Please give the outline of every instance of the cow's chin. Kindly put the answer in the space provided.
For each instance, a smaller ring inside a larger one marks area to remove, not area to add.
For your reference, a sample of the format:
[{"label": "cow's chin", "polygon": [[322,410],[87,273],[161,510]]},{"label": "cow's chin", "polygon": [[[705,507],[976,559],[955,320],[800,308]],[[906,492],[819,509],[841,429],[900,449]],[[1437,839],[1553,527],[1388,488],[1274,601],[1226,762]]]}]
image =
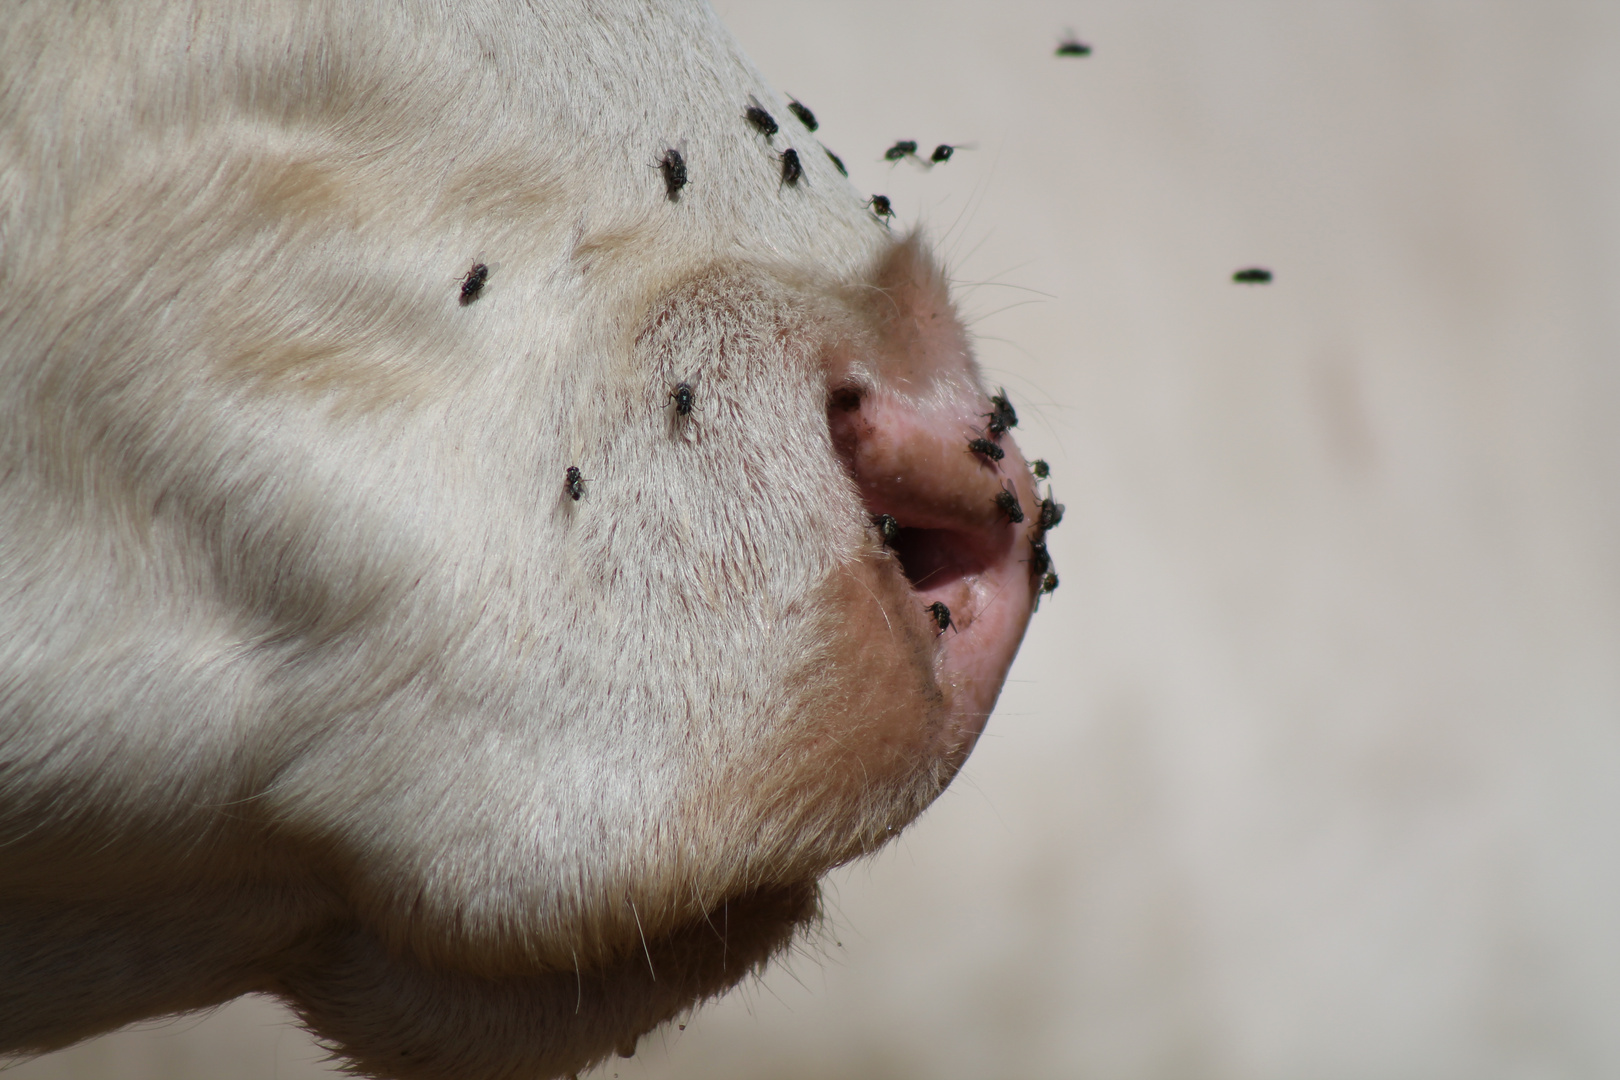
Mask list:
[{"label": "cow's chin", "polygon": [[427,967],[406,957],[393,955],[365,931],[341,932],[309,944],[309,962],[283,978],[276,989],[319,1036],[363,1073],[406,1080],[555,1076],[579,1071],[613,1053],[630,1054],[643,1034],[753,974],[819,917],[819,891],[813,881],[764,889],[732,898],[669,933],[634,943],[613,960],[593,968],[495,979]]}]

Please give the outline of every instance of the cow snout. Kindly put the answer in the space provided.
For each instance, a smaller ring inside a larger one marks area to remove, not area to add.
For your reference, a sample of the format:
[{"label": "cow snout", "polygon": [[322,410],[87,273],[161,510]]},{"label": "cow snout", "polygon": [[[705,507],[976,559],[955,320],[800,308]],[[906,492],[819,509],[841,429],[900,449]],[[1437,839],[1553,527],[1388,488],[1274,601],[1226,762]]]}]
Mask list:
[{"label": "cow snout", "polygon": [[873,558],[877,571],[904,584],[901,618],[921,625],[933,636],[935,676],[948,703],[949,718],[944,730],[954,765],[959,765],[981,733],[1027,626],[1038,581],[1031,574],[1032,519],[1040,501],[1021,453],[1011,436],[985,437],[985,416],[992,410],[986,398],[976,394],[929,400],[886,387],[865,394],[836,396],[829,410],[829,424],[840,458],[857,485],[873,529]]},{"label": "cow snout", "polygon": [[944,764],[946,780],[961,766],[982,731],[1026,629],[1041,580],[1034,547],[1041,541],[1040,502],[1030,471],[1012,436],[1017,414],[1001,393],[988,394],[981,384],[967,332],[953,310],[944,275],[915,236],[900,243],[885,257],[863,302],[876,333],[862,344],[834,353],[829,364],[828,428],[835,452],[859,493],[867,536],[860,579],[866,590],[850,596],[853,607],[880,609],[883,620],[860,619],[869,652],[894,651],[900,628],[927,641],[922,655],[938,698],[936,722],[925,737],[927,750]]}]

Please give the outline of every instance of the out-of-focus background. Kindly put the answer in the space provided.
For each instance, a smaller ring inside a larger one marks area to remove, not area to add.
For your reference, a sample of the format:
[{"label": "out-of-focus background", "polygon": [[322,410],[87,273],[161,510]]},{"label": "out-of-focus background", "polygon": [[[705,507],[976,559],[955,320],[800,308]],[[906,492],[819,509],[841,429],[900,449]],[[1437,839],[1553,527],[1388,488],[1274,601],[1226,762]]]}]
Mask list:
[{"label": "out-of-focus background", "polygon": [[[811,106],[861,192],[890,194],[903,226],[921,225],[943,245],[990,384],[1010,390],[1026,454],[1046,457],[1069,517],[1051,540],[1063,586],[1042,605],[986,737],[951,791],[887,853],[832,875],[826,934],[788,962],[598,1073],[627,1080],[740,1078],[1219,1080],[1531,1080],[1620,1075],[1620,5],[1568,2],[823,2],[717,1],[721,12],[769,81]],[[212,1014],[119,1034],[16,1068],[14,1080],[288,1080],[327,1075],[318,1051],[272,1004],[248,999]],[[881,160],[900,138],[962,147],[935,169]],[[1276,272],[1270,286],[1234,285],[1231,272],[1255,264]],[[1052,55],[1067,29],[1095,50],[1083,59]]]}]

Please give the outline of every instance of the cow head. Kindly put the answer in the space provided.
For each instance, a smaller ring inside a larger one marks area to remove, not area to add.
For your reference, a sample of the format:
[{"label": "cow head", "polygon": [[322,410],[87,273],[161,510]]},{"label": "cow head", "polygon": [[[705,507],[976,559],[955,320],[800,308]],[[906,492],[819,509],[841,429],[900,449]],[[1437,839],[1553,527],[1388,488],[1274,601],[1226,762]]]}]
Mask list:
[{"label": "cow head", "polygon": [[301,4],[149,10],[29,8],[5,47],[4,115],[15,118],[0,284],[9,300],[0,325],[0,963],[19,1000],[0,1011],[0,1046],[44,1050],[123,1022],[257,991],[278,993],[362,1071],[396,1077],[500,1077],[575,1070],[754,970],[817,914],[816,879],[895,835],[941,791],[974,745],[1023,633],[1038,583],[1034,484],[985,394],[941,272],[920,239],[894,236],[703,7],[624,3],[410,10],[354,3],[316,12]]}]

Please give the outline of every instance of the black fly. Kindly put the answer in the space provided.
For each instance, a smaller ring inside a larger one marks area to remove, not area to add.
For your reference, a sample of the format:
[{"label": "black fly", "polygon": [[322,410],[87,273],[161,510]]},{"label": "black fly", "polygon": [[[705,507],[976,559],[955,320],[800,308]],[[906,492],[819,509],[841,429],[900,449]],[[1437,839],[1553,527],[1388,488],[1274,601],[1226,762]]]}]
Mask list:
[{"label": "black fly", "polygon": [[944,603],[936,601],[926,609],[935,621],[941,635],[948,629],[955,629],[949,609]]},{"label": "black fly", "polygon": [[872,516],[872,523],[876,527],[885,546],[892,546],[898,538],[900,528],[897,521],[893,516],[886,514],[880,514]]},{"label": "black fly", "polygon": [[1004,456],[1004,451],[993,442],[984,438],[974,438],[967,443],[969,452],[983,455],[993,461],[1001,461]]},{"label": "black fly", "polygon": [[780,154],[782,169],[782,184],[792,186],[797,184],[803,174],[802,166],[796,150],[792,148],[787,148]]},{"label": "black fly", "polygon": [[585,479],[577,466],[569,465],[565,471],[565,490],[574,501],[579,501],[583,495]]},{"label": "black fly", "polygon": [[664,154],[657,166],[662,172],[668,198],[672,201],[676,200],[680,191],[687,184],[687,167],[682,154],[678,149],[670,148]]},{"label": "black fly", "polygon": [[1004,487],[993,500],[999,509],[1005,514],[1009,521],[1014,524],[1021,523],[1025,516],[1015,492]]},{"label": "black fly", "polygon": [[841,158],[829,149],[824,148],[824,151],[842,176],[848,177],[847,170]]},{"label": "black fly", "polygon": [[980,414],[988,418],[987,431],[992,435],[997,436],[1018,425],[1017,414],[1007,397],[1004,388],[998,388],[998,393],[991,397],[992,413]]},{"label": "black fly", "polygon": [[885,195],[874,195],[867,204],[878,218],[883,219],[892,218],[894,213],[890,199]]},{"label": "black fly", "polygon": [[771,115],[754,101],[745,110],[744,117],[758,132],[769,138],[775,135],[779,129],[778,124]]},{"label": "black fly", "polygon": [[935,148],[930,157],[932,163],[942,163],[950,159],[956,147],[948,144],[940,144]]},{"label": "black fly", "polygon": [[674,401],[677,414],[685,417],[691,413],[694,405],[695,395],[694,387],[688,382],[681,380],[667,396]]},{"label": "black fly", "polygon": [[1065,505],[1056,503],[1050,494],[1041,501],[1039,509],[1038,527],[1043,532],[1054,528],[1062,522],[1065,510]]},{"label": "black fly", "polygon": [[812,111],[797,100],[790,99],[788,107],[790,112],[794,114],[809,131],[813,132],[817,130],[819,125]]},{"label": "black fly", "polygon": [[898,161],[907,156],[914,156],[919,145],[913,140],[901,140],[894,143],[884,154],[884,158],[889,161]]},{"label": "black fly", "polygon": [[1054,54],[1060,57],[1069,56],[1083,57],[1091,54],[1092,50],[1090,46],[1079,41],[1071,32],[1060,44]]},{"label": "black fly", "polygon": [[1039,577],[1051,570],[1051,557],[1043,539],[1032,539],[1031,544],[1031,557],[1028,561],[1030,566],[1030,572],[1032,576]]},{"label": "black fly", "polygon": [[1233,275],[1233,282],[1247,284],[1266,284],[1272,281],[1273,275],[1270,270],[1259,267],[1252,267],[1236,271]]},{"label": "black fly", "polygon": [[1035,459],[1031,464],[1031,468],[1035,477],[1039,479],[1048,479],[1050,472],[1050,468],[1047,462],[1043,459]]},{"label": "black fly", "polygon": [[489,276],[489,267],[482,262],[474,264],[467,274],[460,280],[459,301],[462,306],[469,305],[478,298]]}]

